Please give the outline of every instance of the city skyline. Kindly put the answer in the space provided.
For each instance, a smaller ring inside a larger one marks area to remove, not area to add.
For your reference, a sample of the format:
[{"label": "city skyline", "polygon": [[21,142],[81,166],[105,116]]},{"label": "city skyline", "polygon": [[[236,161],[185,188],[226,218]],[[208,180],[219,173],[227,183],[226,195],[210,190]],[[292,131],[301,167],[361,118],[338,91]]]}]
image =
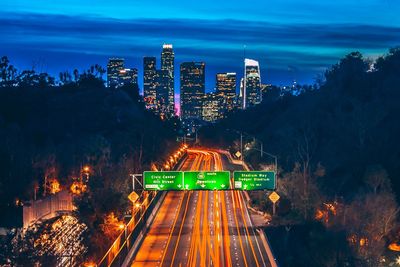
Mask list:
[{"label": "city skyline", "polygon": [[[246,109],[262,102],[262,87],[259,62],[253,59],[244,58],[243,78],[238,81],[236,72],[220,72],[215,74],[215,87],[210,90],[205,90],[206,79],[205,62],[199,62],[191,61],[181,63],[179,71],[179,88],[175,87],[174,75],[175,65],[175,54],[173,48],[173,44],[167,44],[163,43],[162,50],[159,64],[156,56],[144,56],[142,65],[143,71],[143,89],[138,88],[143,97],[147,109],[151,110],[163,118],[169,118],[176,115],[181,116],[181,106],[194,100],[188,94],[192,87],[199,83],[202,92],[198,92],[202,94],[194,97],[199,99],[200,106],[195,105],[186,111],[190,113],[192,108],[201,109],[195,117],[201,120],[208,121],[214,121],[223,117],[225,112],[240,108]],[[130,84],[138,86],[138,72],[137,68],[129,69],[125,69],[125,59],[121,58],[109,58],[107,65],[106,81],[107,87],[117,87]],[[187,67],[196,71],[190,75],[196,75],[191,77],[186,75],[192,71],[185,72]],[[191,79],[200,74],[201,80],[197,81],[198,77],[193,80]],[[207,119],[203,118],[205,108],[210,110],[205,112]],[[188,118],[193,116],[193,114],[188,116],[183,115],[183,119]],[[201,67],[200,71],[201,73],[197,73],[197,66]],[[181,93],[186,95],[182,101]],[[182,88],[186,91],[182,93]],[[156,67],[160,64],[160,68]],[[219,114],[214,115],[215,112]]]},{"label": "city skyline", "polygon": [[145,266],[329,267],[400,266],[400,15],[400,2],[391,0],[344,0],[328,1],[306,0],[233,0],[171,1],[2,0],[0,22],[0,266],[140,267]]},{"label": "city skyline", "polygon": [[[244,55],[243,48],[246,44],[246,57],[257,59],[262,67],[261,74],[266,82],[278,85],[289,85],[294,80],[301,84],[310,83],[328,67],[350,52],[358,50],[368,57],[374,58],[385,53],[387,47],[395,46],[400,40],[400,21],[396,15],[400,7],[391,1],[366,0],[361,7],[354,1],[344,1],[314,4],[301,0],[282,4],[277,1],[262,2],[257,0],[253,5],[241,6],[238,1],[231,2],[229,8],[225,10],[222,1],[207,5],[207,9],[191,8],[196,3],[188,2],[184,4],[156,2],[151,7],[142,3],[135,3],[135,9],[130,2],[122,1],[117,6],[100,0],[96,6],[74,1],[59,1],[55,4],[44,1],[29,2],[24,0],[16,2],[6,0],[2,10],[0,22],[3,26],[0,30],[4,40],[2,44],[2,54],[7,55],[19,69],[27,69],[35,65],[37,70],[46,71],[58,78],[58,73],[66,70],[85,69],[91,64],[99,64],[105,67],[109,57],[124,57],[127,65],[136,67],[140,70],[138,76],[142,77],[141,63],[143,56],[160,56],[160,46],[164,43],[172,43],[177,56],[175,60],[177,64],[189,61],[207,61],[206,90],[210,91],[215,85],[215,72],[232,72],[241,73]],[[376,16],[376,12],[384,12],[386,16]],[[175,83],[179,87],[179,80],[175,72]],[[138,85],[143,88],[141,77]]]}]

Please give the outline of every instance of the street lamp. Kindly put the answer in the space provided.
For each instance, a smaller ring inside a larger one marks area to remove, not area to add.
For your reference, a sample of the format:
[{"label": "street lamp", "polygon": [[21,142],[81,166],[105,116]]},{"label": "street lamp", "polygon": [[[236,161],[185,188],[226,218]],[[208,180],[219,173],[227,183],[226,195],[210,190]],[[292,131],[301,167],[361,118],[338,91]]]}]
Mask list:
[{"label": "street lamp", "polygon": [[[240,135],[240,147],[241,159],[242,163],[244,161],[243,148],[243,135],[249,136],[250,137],[254,139],[254,143],[256,139],[257,140],[254,136],[245,132],[231,129],[228,129],[226,130],[234,132]],[[267,154],[269,153],[263,152],[263,144],[260,140],[259,142],[261,143],[261,150],[256,149],[261,152],[261,158],[263,153]],[[249,150],[249,148],[247,147],[245,147],[245,150]],[[269,154],[269,155],[274,157],[273,155]]]},{"label": "street lamp", "polygon": [[86,182],[90,181],[89,180],[90,171],[90,167],[87,165],[85,165],[82,169],[82,175],[83,173],[86,177]]},{"label": "street lamp", "polygon": [[[255,143],[257,139],[254,136],[242,131],[239,131],[231,129],[227,129],[228,131],[232,131],[238,134],[240,134],[240,145],[241,161],[244,162],[243,147],[243,135],[246,135],[253,138]],[[265,154],[273,158],[274,158],[275,164],[275,171],[277,174],[277,156],[274,155],[264,151],[263,148],[263,141],[262,143],[259,139],[258,141],[260,142],[260,148],[262,149],[251,148],[247,146],[245,146],[245,150],[249,150],[252,149],[260,152],[260,156],[262,157],[264,153]]]},{"label": "street lamp", "polygon": [[123,223],[120,223],[118,226],[118,227],[120,230],[124,230],[124,235],[125,239],[123,240],[127,240],[127,225]]},{"label": "street lamp", "polygon": [[231,129],[225,129],[228,131],[234,132],[240,135],[240,158],[243,164],[243,133],[240,131],[235,130]]},{"label": "street lamp", "polygon": [[269,153],[262,150],[262,144],[261,146],[261,150],[256,148],[251,148],[247,146],[245,148],[246,151],[253,150],[259,151],[261,154],[261,158],[263,154],[265,154],[273,158],[274,158],[275,164],[275,173],[277,173],[277,156]]}]

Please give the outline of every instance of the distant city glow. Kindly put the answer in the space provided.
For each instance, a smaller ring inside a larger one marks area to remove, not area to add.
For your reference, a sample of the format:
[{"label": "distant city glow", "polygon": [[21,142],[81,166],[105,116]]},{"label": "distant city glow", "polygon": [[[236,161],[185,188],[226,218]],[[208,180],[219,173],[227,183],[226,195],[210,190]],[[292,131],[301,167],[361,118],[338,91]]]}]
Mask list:
[{"label": "distant city glow", "polygon": [[[361,10],[359,2],[342,0],[331,2],[295,0],[283,1],[253,1],[251,5],[245,5],[240,1],[231,1],[228,9],[225,2],[206,0],[202,2],[202,8],[197,8],[198,3],[191,1],[153,1],[151,5],[145,2],[119,1],[117,6],[108,1],[100,0],[94,6],[88,2],[73,0],[50,1],[4,0],[0,14],[2,43],[2,55],[7,55],[18,69],[30,69],[33,65],[57,77],[61,71],[78,69],[82,70],[95,63],[105,66],[109,57],[124,57],[128,65],[142,71],[142,57],[146,55],[159,55],[160,46],[170,47],[172,43],[177,54],[176,63],[187,61],[205,61],[207,65],[206,91],[210,91],[215,85],[215,72],[231,72],[242,73],[243,60],[245,56],[258,59],[268,83],[280,85],[290,85],[295,80],[301,83],[313,83],[316,76],[349,52],[357,50],[369,57],[375,58],[400,42],[400,30],[399,3],[395,1],[384,1],[369,0],[363,1]],[[175,86],[179,89],[179,77],[175,72]],[[139,78],[139,87],[143,89],[143,80]],[[378,12],[386,16],[377,16]]]}]

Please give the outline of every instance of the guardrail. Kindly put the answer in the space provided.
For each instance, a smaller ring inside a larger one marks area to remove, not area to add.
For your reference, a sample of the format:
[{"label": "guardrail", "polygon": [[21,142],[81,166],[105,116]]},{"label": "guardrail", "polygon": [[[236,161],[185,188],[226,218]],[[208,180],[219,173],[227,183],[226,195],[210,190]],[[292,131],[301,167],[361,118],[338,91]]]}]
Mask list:
[{"label": "guardrail", "polygon": [[139,235],[142,229],[150,215],[155,205],[160,198],[161,193],[153,191],[155,192],[149,192],[147,197],[143,199],[142,206],[138,207],[137,211],[133,214],[131,219],[125,227],[124,231],[118,236],[107,252],[100,261],[97,266],[101,267],[116,266],[121,266],[131,247],[134,242]]},{"label": "guardrail", "polygon": [[[260,236],[261,239],[264,247],[267,253],[268,258],[270,263],[272,267],[279,267],[278,261],[274,255],[273,251],[266,235],[263,229],[256,229],[256,230]],[[244,169],[248,171],[253,170],[253,167],[245,162],[240,160],[235,160],[229,152],[230,151],[223,150],[219,150],[220,153],[225,154],[232,163],[242,165]],[[251,199],[247,191],[243,191],[244,195],[245,195],[247,204],[247,208],[252,209],[253,209],[250,204]]]},{"label": "guardrail", "polygon": [[[147,195],[141,199],[137,199],[142,203],[135,213],[132,214],[132,218],[125,227],[124,231],[118,236],[109,249],[96,266],[100,267],[121,266],[128,255],[132,247],[146,225],[147,220],[151,217],[153,210],[156,206],[159,201],[162,200],[163,192],[155,191],[145,193]],[[180,159],[175,163],[174,168],[180,168],[186,156],[184,152]]]}]

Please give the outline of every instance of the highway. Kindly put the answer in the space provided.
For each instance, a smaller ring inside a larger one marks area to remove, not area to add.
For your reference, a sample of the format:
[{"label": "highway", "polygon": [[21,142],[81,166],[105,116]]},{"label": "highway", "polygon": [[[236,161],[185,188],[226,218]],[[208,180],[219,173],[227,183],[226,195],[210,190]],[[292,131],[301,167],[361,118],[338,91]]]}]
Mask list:
[{"label": "highway", "polygon": [[[142,244],[131,265],[135,266],[243,266],[247,267],[270,266],[265,248],[251,222],[242,192],[232,190],[228,191],[174,191],[168,192]],[[205,171],[224,170],[224,156],[212,150],[196,149],[189,149],[187,157],[180,170],[201,170]]]}]

